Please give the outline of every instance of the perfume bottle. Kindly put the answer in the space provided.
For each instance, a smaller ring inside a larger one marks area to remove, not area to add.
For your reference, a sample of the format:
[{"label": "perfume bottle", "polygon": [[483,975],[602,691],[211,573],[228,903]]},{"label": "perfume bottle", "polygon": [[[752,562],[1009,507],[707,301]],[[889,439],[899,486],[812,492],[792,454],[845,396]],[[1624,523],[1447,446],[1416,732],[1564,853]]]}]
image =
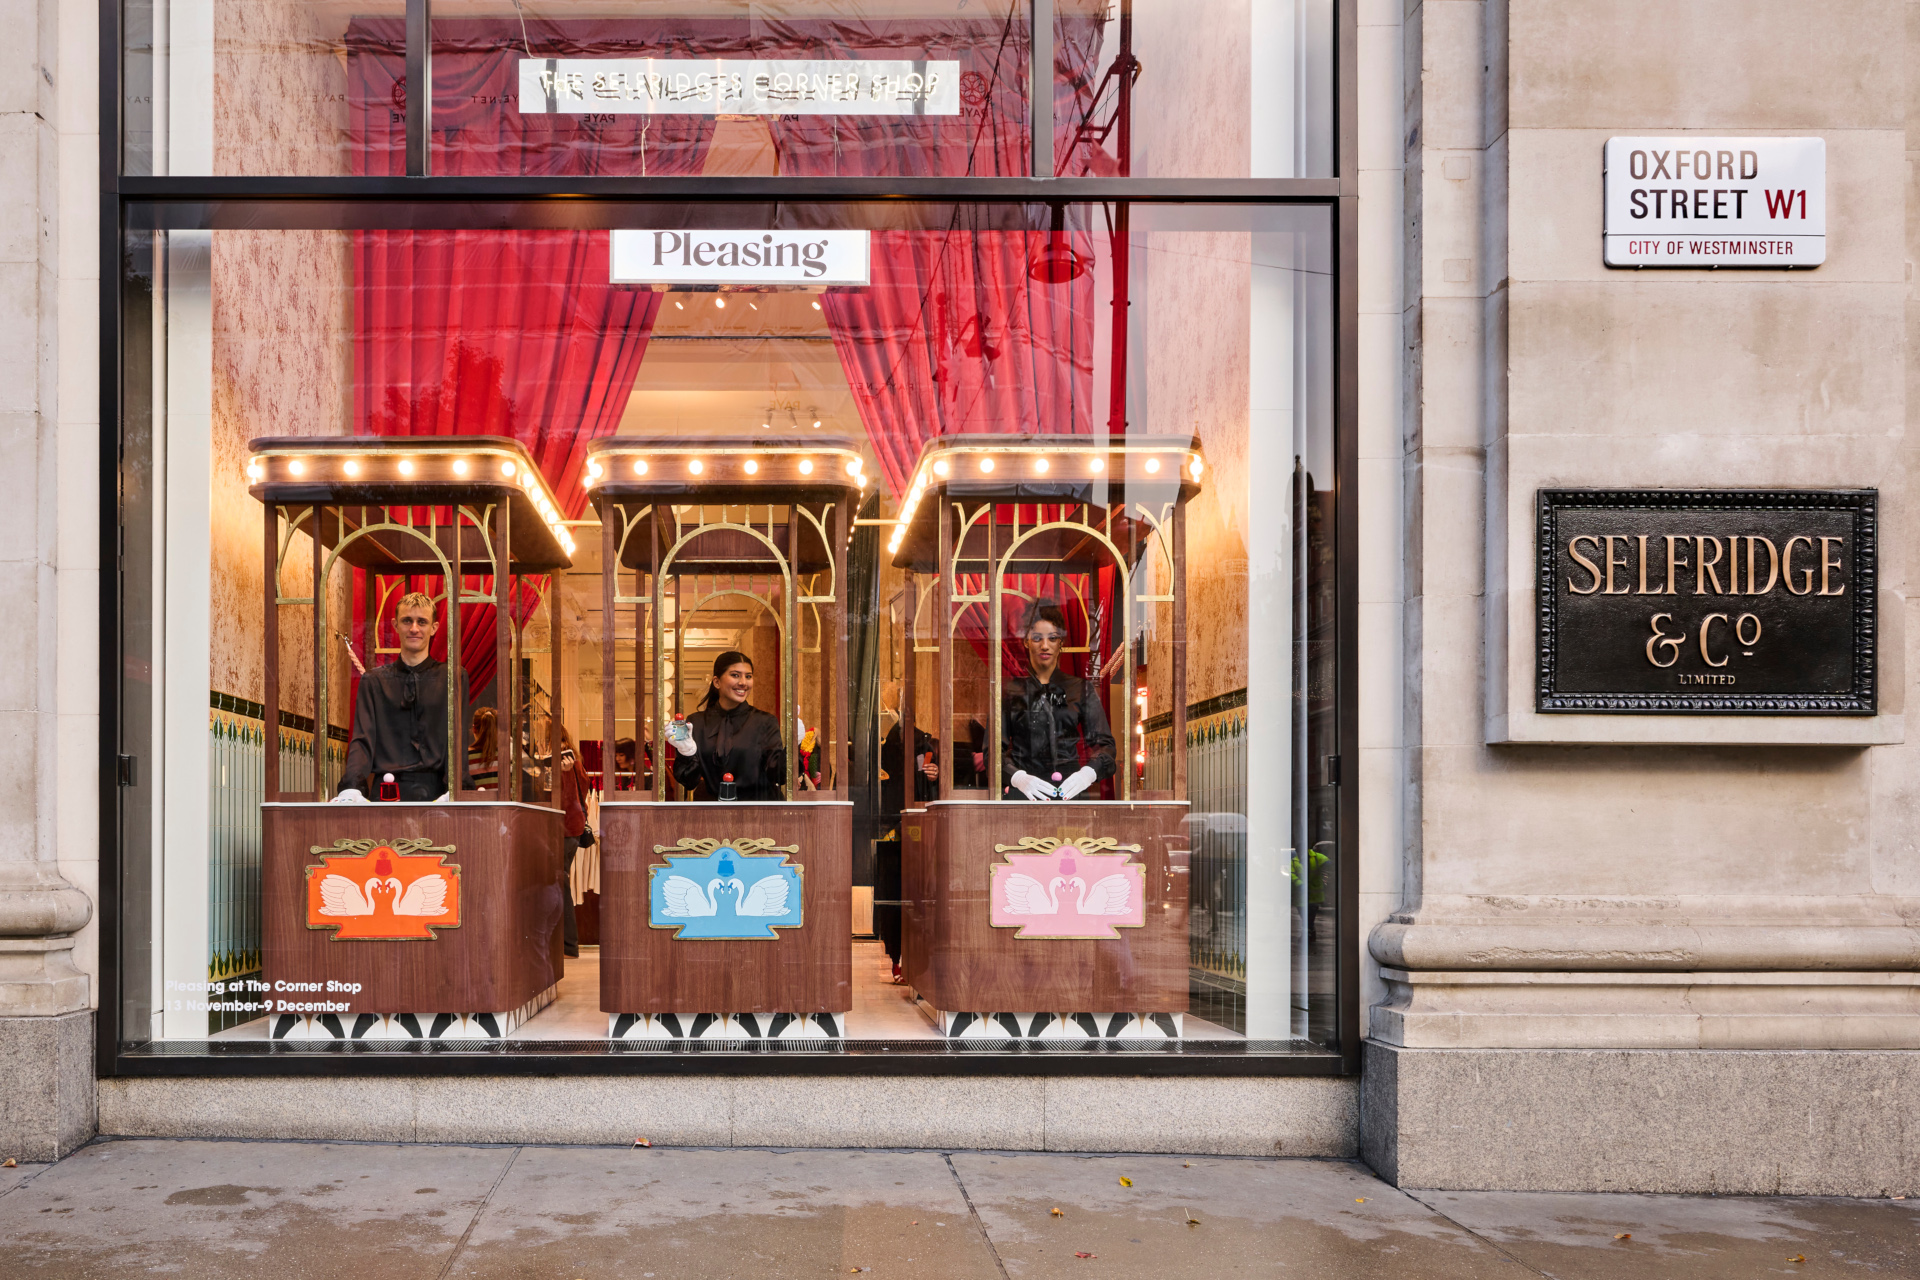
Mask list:
[{"label": "perfume bottle", "polygon": [[723,774],[719,787],[719,793],[718,798],[722,801],[733,801],[737,799],[737,788],[733,774],[729,773]]},{"label": "perfume bottle", "polygon": [[382,801],[398,801],[400,797],[400,792],[394,773],[384,773],[379,785],[378,798]]}]

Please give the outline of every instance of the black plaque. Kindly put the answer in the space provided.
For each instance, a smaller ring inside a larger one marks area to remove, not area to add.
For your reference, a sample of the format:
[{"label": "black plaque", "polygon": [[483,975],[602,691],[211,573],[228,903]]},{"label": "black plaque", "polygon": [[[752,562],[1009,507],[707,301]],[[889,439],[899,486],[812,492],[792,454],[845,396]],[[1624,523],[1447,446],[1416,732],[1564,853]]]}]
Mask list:
[{"label": "black plaque", "polygon": [[1542,490],[1537,493],[1537,573],[1538,627],[1537,709],[1542,712],[1790,715],[1872,715],[1876,709],[1876,500],[1874,490]]}]

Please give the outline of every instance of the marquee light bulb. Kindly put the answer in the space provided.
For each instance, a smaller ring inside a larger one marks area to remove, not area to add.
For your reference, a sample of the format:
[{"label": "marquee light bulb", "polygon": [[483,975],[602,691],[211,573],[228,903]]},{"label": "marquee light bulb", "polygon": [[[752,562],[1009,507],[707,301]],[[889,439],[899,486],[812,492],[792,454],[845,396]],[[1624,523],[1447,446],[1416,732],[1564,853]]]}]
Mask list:
[{"label": "marquee light bulb", "polygon": [[757,473],[759,466],[757,461],[750,459],[744,463],[744,468],[747,474],[752,475]]},{"label": "marquee light bulb", "polygon": [[1193,478],[1197,481],[1201,476],[1204,469],[1204,465],[1202,459],[1196,456],[1191,459],[1190,466],[1190,471]]},{"label": "marquee light bulb", "polygon": [[289,472],[294,475],[298,476],[304,473],[305,467],[303,460],[299,459],[294,459],[288,465]]},{"label": "marquee light bulb", "polygon": [[984,457],[980,459],[979,466],[980,471],[984,473],[990,473],[994,468],[994,463],[992,457]]},{"label": "marquee light bulb", "polygon": [[944,477],[949,474],[949,465],[946,460],[942,459],[936,461],[933,466],[934,473],[939,476]]},{"label": "marquee light bulb", "polygon": [[643,459],[635,459],[633,469],[636,475],[643,475],[647,474],[648,468],[647,462]]},{"label": "marquee light bulb", "polygon": [[456,475],[464,476],[468,473],[469,467],[468,460],[464,459],[456,459],[453,465],[453,470]]},{"label": "marquee light bulb", "polygon": [[516,473],[517,469],[516,465],[513,461],[509,460],[501,463],[501,473],[507,477],[513,477]]},{"label": "marquee light bulb", "polygon": [[411,459],[402,459],[398,464],[398,470],[401,475],[406,476],[412,475],[414,470],[414,465]]},{"label": "marquee light bulb", "polygon": [[1161,464],[1159,458],[1148,458],[1145,464],[1146,471],[1150,473],[1157,473],[1161,468]]},{"label": "marquee light bulb", "polygon": [[358,475],[360,468],[357,460],[349,458],[343,463],[343,471],[349,477]]},{"label": "marquee light bulb", "polygon": [[704,463],[697,458],[690,461],[688,465],[688,469],[692,474],[697,475],[702,474],[704,470]]},{"label": "marquee light bulb", "polygon": [[847,473],[851,476],[858,476],[861,472],[862,468],[862,464],[860,460],[856,458],[848,462],[846,466]]},{"label": "marquee light bulb", "polygon": [[596,460],[588,463],[587,471],[590,477],[598,478],[604,473],[600,463]]},{"label": "marquee light bulb", "polygon": [[1034,468],[1037,473],[1046,473],[1049,469],[1049,463],[1047,459],[1043,457],[1035,460]]},{"label": "marquee light bulb", "polygon": [[1099,473],[1103,471],[1105,466],[1104,459],[1096,456],[1091,460],[1090,467],[1091,471],[1095,473]]},{"label": "marquee light bulb", "polygon": [[809,459],[802,459],[799,464],[799,471],[804,475],[808,475],[812,474],[814,467],[813,462]]}]

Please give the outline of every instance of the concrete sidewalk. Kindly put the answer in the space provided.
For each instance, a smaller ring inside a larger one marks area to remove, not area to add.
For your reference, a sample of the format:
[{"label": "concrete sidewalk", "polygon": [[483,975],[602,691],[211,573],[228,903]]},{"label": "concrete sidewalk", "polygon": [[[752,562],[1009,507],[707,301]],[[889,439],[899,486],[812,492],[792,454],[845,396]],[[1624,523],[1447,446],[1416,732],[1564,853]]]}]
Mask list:
[{"label": "concrete sidewalk", "polygon": [[489,1277],[541,1280],[719,1280],[726,1277],[911,1277],[935,1280],[1126,1277],[1165,1280],[1241,1275],[1439,1280],[1601,1280],[1608,1277],[1920,1276],[1920,1202],[1396,1191],[1353,1162],[1162,1156],[1079,1156],[969,1152],[501,1147],[144,1139],[96,1141],[57,1164],[0,1170],[0,1254],[7,1277],[108,1277],[153,1271],[213,1278],[400,1280]]}]

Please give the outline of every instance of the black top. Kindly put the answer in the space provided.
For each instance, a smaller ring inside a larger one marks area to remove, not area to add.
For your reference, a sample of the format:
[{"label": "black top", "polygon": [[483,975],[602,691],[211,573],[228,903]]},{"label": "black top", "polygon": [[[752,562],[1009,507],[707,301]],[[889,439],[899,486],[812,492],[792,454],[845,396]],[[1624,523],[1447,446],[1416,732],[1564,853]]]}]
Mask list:
[{"label": "black top", "polygon": [[669,745],[675,779],[698,800],[714,800],[725,773],[733,774],[739,800],[783,800],[787,758],[777,718],[744,702],[731,711],[722,711],[717,704],[688,716],[698,753],[691,757],[680,754]]},{"label": "black top", "polygon": [[[925,777],[914,762],[902,760],[902,726],[896,722],[889,731],[882,744],[880,756],[881,768],[887,776],[881,780],[881,806],[884,813],[897,814],[906,807],[905,779],[911,774],[914,782],[914,798],[917,805],[938,797],[939,781]],[[916,756],[936,750],[936,743],[931,733],[915,728]]]},{"label": "black top", "polygon": [[1003,785],[1010,784],[1014,772],[1021,771],[1048,782],[1057,771],[1064,780],[1082,767],[1078,746],[1083,737],[1088,751],[1087,763],[1102,780],[1115,774],[1114,739],[1094,683],[1056,671],[1049,682],[1042,684],[1029,675],[1009,682],[1003,691]]},{"label": "black top", "polygon": [[[411,668],[399,660],[369,670],[360,679],[340,790],[356,789],[370,794],[369,779],[389,773],[432,772],[441,780],[436,795],[445,790],[448,758],[448,683],[445,663],[429,657]],[[462,785],[470,787],[462,761]]]}]

